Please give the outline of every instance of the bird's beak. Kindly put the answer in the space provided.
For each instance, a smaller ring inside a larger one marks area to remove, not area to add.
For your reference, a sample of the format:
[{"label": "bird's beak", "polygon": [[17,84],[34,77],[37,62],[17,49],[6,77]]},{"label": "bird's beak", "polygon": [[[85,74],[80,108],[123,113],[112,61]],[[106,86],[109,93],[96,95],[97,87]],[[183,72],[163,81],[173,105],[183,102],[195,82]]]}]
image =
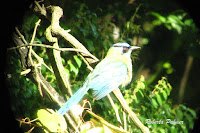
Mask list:
[{"label": "bird's beak", "polygon": [[136,49],[140,49],[141,47],[136,46],[132,46],[128,49],[130,50],[131,50],[131,51]]}]

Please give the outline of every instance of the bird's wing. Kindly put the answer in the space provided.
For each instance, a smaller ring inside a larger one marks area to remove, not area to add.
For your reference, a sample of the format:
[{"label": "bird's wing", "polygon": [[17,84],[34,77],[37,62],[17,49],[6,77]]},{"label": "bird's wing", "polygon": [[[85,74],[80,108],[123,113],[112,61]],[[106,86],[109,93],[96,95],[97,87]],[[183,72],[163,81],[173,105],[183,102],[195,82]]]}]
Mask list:
[{"label": "bird's wing", "polygon": [[96,100],[98,100],[102,98],[118,87],[122,83],[125,78],[127,74],[127,67],[123,62],[109,59],[104,59],[99,63],[88,77],[87,80],[89,80],[88,85],[88,87],[92,89],[93,91],[93,95]]}]

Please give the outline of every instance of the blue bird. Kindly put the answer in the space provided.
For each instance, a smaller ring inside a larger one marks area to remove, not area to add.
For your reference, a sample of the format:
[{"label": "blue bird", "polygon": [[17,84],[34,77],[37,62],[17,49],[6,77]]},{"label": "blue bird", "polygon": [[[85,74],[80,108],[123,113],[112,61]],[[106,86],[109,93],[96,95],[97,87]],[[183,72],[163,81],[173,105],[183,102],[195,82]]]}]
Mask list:
[{"label": "blue bird", "polygon": [[109,49],[107,54],[106,56],[101,62],[97,64],[95,68],[87,77],[81,88],[58,110],[58,114],[59,113],[63,115],[68,111],[70,110],[72,106],[78,103],[89,89],[93,89],[93,96],[95,100],[98,100],[102,98],[108,94],[121,85],[123,87],[130,83],[130,82],[132,78],[132,65],[131,54],[132,50],[140,48],[141,47],[133,46],[128,45],[130,44],[124,43],[116,43]]}]

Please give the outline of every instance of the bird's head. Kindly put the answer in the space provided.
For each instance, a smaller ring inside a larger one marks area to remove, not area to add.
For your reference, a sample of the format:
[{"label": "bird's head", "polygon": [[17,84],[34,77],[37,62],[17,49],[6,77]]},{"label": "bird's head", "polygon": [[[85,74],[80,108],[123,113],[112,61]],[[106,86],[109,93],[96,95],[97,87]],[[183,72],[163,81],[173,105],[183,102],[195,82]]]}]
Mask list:
[{"label": "bird's head", "polygon": [[122,56],[124,54],[130,57],[132,50],[138,49],[141,47],[135,46],[131,46],[127,43],[117,43],[113,45],[108,52],[108,55],[112,54],[112,56],[121,54]]}]

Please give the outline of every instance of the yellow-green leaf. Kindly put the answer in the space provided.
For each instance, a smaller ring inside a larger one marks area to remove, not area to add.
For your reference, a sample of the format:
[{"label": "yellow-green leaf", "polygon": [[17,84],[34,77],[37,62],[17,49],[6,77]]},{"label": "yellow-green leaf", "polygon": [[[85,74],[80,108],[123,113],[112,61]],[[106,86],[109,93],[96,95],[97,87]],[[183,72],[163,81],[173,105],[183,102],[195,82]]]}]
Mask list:
[{"label": "yellow-green leaf", "polygon": [[73,57],[77,64],[80,69],[81,63],[82,65],[82,60],[77,57],[79,56],[75,55]]},{"label": "yellow-green leaf", "polygon": [[64,118],[61,114],[54,112],[53,110],[49,111],[48,111],[44,109],[41,109],[37,111],[37,114],[38,118],[43,126],[47,128],[50,132],[61,132],[65,130],[66,130],[67,126],[66,122]]}]

